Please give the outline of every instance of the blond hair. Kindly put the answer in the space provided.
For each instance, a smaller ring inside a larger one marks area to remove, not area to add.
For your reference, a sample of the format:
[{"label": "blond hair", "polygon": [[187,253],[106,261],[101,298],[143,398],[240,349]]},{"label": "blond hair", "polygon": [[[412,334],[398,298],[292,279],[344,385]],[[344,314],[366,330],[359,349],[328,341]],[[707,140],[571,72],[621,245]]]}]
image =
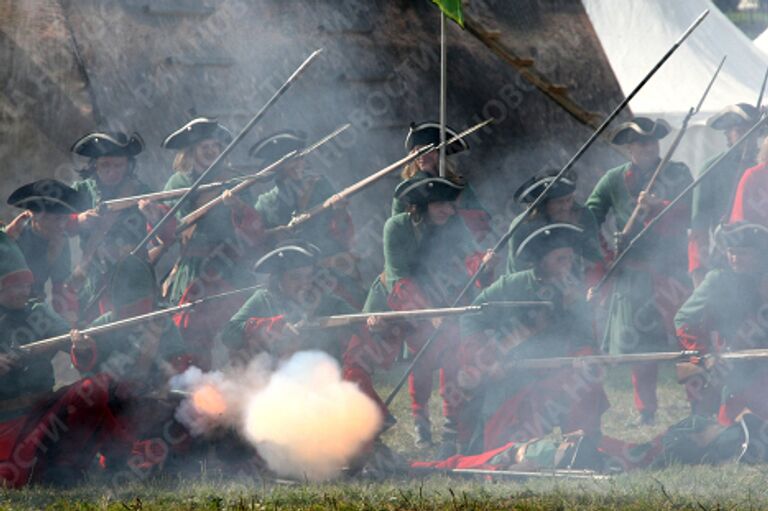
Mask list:
[{"label": "blond hair", "polygon": [[[420,170],[417,161],[413,160],[404,166],[400,174],[402,179],[405,180],[412,178]],[[446,159],[445,164],[446,176],[453,181],[458,178],[458,170],[456,164],[450,160]],[[410,152],[413,153],[415,149]]]},{"label": "blond hair", "polygon": [[195,146],[191,145],[178,152],[174,158],[173,167],[172,167],[175,172],[184,173],[190,173],[194,168],[194,152]]}]

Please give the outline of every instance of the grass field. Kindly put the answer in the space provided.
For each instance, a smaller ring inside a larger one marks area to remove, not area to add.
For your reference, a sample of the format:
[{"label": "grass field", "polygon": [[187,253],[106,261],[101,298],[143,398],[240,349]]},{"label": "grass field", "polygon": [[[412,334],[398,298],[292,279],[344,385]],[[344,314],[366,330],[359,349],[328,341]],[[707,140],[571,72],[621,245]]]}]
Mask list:
[{"label": "grass field", "polygon": [[[157,479],[116,487],[95,481],[77,488],[58,490],[42,488],[4,492],[0,504],[1,509],[28,509],[87,510],[212,509],[254,510],[281,509],[395,510],[416,509],[433,510],[558,509],[694,509],[700,510],[759,509],[768,508],[768,467],[749,467],[732,464],[718,467],[671,467],[661,471],[641,471],[604,480],[588,480],[540,479],[521,481],[481,478],[450,478],[442,475],[402,478],[381,482],[353,480],[322,484],[279,484],[223,473],[219,470],[200,470],[199,475],[176,479]],[[624,439],[641,440],[650,438],[688,413],[682,390],[673,380],[671,370],[663,370],[660,391],[660,413],[655,428],[625,429],[624,424],[633,416],[628,372],[618,368],[607,375],[606,386],[613,407],[604,416],[605,432]],[[424,459],[433,453],[428,450],[420,452],[413,447],[412,426],[407,410],[407,393],[402,393],[393,407],[401,421],[385,436],[387,444],[408,458]],[[395,371],[390,375],[382,375],[380,382],[383,392],[391,383]],[[433,400],[434,418],[439,417],[439,400]],[[435,437],[440,437],[436,426]]]}]

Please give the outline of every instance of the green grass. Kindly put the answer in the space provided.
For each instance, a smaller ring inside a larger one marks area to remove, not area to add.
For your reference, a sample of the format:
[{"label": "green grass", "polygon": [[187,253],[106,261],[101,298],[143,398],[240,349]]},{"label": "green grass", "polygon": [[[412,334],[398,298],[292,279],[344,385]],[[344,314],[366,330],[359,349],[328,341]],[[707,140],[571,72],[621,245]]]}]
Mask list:
[{"label": "green grass", "polygon": [[[671,467],[661,471],[640,471],[606,480],[565,480],[537,479],[522,481],[499,479],[489,480],[482,477],[454,478],[435,474],[422,477],[404,477],[381,482],[362,480],[346,480],[323,484],[277,484],[242,475],[233,476],[211,468],[194,477],[158,479],[116,487],[95,481],[77,488],[62,490],[35,488],[0,493],[0,509],[110,510],[199,509],[265,510],[278,509],[312,510],[319,509],[355,510],[447,510],[637,509],[768,509],[768,467],[749,467],[732,464],[723,466]],[[649,439],[688,414],[682,389],[674,382],[671,368],[666,368],[661,374],[660,409],[657,427],[628,429],[623,426],[632,415],[631,389],[628,372],[622,369],[612,370],[607,374],[606,387],[613,407],[604,415],[605,433],[629,440]],[[412,423],[409,417],[407,392],[402,392],[392,407],[401,421],[385,435],[387,444],[408,458],[421,459],[434,455],[434,450],[417,451],[413,446]],[[388,375],[380,375],[379,382],[383,394],[389,389],[399,373],[399,367]],[[436,438],[439,438],[439,398],[432,402]]]}]

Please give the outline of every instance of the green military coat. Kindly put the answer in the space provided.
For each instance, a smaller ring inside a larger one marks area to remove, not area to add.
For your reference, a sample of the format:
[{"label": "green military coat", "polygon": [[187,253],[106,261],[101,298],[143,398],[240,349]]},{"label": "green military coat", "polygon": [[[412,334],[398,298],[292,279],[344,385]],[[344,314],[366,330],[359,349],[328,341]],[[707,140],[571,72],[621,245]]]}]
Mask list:
[{"label": "green military coat", "polygon": [[[688,286],[687,267],[687,229],[690,217],[689,202],[684,201],[639,242],[612,278],[613,291],[610,301],[603,345],[603,349],[613,354],[666,350],[675,343],[670,320],[680,303],[662,305],[656,299],[667,290],[657,293],[657,286],[662,282],[679,295]],[[611,213],[615,219],[617,230],[621,231],[629,219],[636,204],[636,198],[647,183],[649,176],[637,177],[629,162],[608,171],[599,181],[585,204],[592,212],[598,225],[602,225]],[[692,181],[688,168],[683,163],[671,162],[662,172],[652,192],[661,199],[671,200]],[[637,230],[642,227],[642,222],[638,222]]]}]

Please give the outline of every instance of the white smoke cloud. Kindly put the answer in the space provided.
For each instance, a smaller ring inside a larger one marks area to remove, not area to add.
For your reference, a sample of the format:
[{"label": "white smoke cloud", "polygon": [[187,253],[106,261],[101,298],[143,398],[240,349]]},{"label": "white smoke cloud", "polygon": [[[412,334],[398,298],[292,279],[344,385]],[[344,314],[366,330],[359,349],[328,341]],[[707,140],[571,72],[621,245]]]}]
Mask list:
[{"label": "white smoke cloud", "polygon": [[[382,418],[378,407],[353,384],[342,380],[338,363],[326,353],[318,351],[298,352],[275,371],[270,371],[270,359],[264,356],[254,359],[245,370],[203,373],[198,368],[191,368],[171,381],[171,388],[191,393],[177,409],[176,416],[195,435],[204,434],[219,426],[234,426],[246,440],[252,443],[271,470],[282,476],[320,481],[333,478],[374,437],[381,424]],[[209,394],[223,401],[221,408],[216,399],[207,399]]]}]

